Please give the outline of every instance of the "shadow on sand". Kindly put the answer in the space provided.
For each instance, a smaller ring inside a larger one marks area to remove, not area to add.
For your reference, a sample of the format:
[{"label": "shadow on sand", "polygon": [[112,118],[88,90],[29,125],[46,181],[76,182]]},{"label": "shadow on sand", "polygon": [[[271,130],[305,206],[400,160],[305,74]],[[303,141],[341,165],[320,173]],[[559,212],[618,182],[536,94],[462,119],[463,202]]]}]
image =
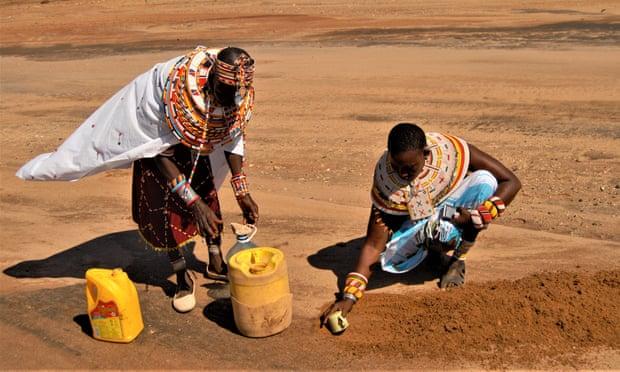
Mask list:
[{"label": "shadow on sand", "polygon": [[[5,269],[4,274],[17,278],[60,278],[65,277],[84,278],[86,271],[90,268],[122,268],[135,283],[141,283],[161,287],[168,296],[173,296],[175,289],[175,284],[167,279],[173,273],[166,252],[157,252],[145,245],[137,230],[131,230],[102,236],[43,259],[24,261]],[[194,252],[194,243],[192,242],[183,248],[188,268],[198,272],[205,272],[206,264],[195,257]]]},{"label": "shadow on sand", "polygon": [[232,302],[230,298],[220,298],[209,303],[203,310],[203,315],[208,319],[222,328],[227,330],[234,334],[241,335],[236,326],[233,313]]},{"label": "shadow on sand", "polygon": [[[335,244],[321,249],[316,253],[308,257],[308,262],[314,267],[326,270],[331,270],[337,276],[339,290],[344,287],[344,282],[348,273],[354,270],[365,237],[361,237],[345,242],[339,242]],[[382,271],[378,263],[372,266],[372,278],[367,289],[375,289],[385,287],[395,283],[399,283],[415,285],[420,285],[426,282],[438,279],[441,275],[441,271],[436,262],[430,256],[415,269],[405,274],[393,274]]]},{"label": "shadow on sand", "polygon": [[204,284],[201,286],[207,289],[207,294],[212,300],[203,310],[203,314],[205,317],[219,326],[235,334],[240,334],[235,324],[232,306],[232,302],[230,298],[230,288],[228,283],[214,282]]}]

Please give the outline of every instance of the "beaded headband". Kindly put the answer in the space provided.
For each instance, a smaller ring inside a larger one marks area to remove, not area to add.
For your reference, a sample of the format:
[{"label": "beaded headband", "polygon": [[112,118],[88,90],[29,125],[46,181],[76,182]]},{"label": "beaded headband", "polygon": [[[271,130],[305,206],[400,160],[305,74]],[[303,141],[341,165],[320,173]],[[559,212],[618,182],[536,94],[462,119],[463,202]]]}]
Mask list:
[{"label": "beaded headband", "polygon": [[218,59],[215,60],[215,74],[217,79],[221,82],[225,84],[237,87],[249,87],[252,85],[255,69],[254,60],[247,56],[241,55],[233,64],[229,64]]}]

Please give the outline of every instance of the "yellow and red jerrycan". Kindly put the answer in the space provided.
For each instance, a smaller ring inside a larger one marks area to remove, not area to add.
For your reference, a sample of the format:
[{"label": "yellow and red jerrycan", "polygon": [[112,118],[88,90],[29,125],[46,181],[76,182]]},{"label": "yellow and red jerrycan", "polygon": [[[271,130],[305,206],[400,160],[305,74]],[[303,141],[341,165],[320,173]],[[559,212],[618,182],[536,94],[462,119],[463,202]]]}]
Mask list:
[{"label": "yellow and red jerrycan", "polygon": [[292,323],[292,296],[289,286],[287,269],[283,252],[275,248],[267,247],[257,247],[242,250],[232,256],[228,261],[231,298],[235,322],[240,333],[249,337],[264,337],[276,334],[283,331]]},{"label": "yellow and red jerrycan", "polygon": [[123,270],[119,268],[111,270],[107,269],[93,268],[86,271],[86,293],[88,314],[95,339],[113,342],[126,343],[130,342],[136,338],[144,327],[136,287]]}]

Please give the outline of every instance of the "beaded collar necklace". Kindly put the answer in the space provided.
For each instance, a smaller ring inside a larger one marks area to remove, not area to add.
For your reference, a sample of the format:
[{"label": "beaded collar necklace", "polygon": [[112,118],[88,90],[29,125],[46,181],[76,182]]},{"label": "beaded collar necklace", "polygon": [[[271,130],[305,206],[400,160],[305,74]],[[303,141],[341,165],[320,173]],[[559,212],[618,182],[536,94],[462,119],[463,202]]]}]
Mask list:
[{"label": "beaded collar necklace", "polygon": [[208,125],[210,112],[213,106],[212,98],[209,92],[203,93],[210,72],[216,74],[213,76],[223,83],[237,87],[235,100],[236,106],[234,121],[226,120],[226,124],[230,130],[227,137],[234,137],[244,126],[243,121],[248,121],[253,103],[253,89],[252,85],[254,70],[254,61],[246,56],[241,56],[231,65],[218,60],[214,53],[209,53],[205,47],[199,47],[179,60],[171,72],[164,88],[163,96],[166,122],[180,142],[191,148],[202,152],[207,151],[213,143],[221,142],[218,135],[207,135],[209,129]]}]

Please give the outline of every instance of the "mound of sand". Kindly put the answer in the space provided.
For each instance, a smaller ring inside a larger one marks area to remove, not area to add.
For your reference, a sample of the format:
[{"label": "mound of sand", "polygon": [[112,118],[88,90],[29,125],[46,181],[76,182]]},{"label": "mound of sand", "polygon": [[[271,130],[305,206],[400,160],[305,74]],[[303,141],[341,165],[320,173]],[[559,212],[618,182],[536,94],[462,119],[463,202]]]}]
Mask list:
[{"label": "mound of sand", "polygon": [[476,360],[489,367],[514,366],[537,367],[544,358],[565,355],[598,346],[620,348],[620,306],[617,300],[620,296],[620,270],[594,273],[544,273],[526,277],[515,281],[501,281],[468,285],[461,289],[441,292],[401,295],[383,294],[369,295],[349,318],[353,325],[347,334],[346,343],[353,350],[372,349],[386,355],[417,357],[424,356],[449,360]]}]

